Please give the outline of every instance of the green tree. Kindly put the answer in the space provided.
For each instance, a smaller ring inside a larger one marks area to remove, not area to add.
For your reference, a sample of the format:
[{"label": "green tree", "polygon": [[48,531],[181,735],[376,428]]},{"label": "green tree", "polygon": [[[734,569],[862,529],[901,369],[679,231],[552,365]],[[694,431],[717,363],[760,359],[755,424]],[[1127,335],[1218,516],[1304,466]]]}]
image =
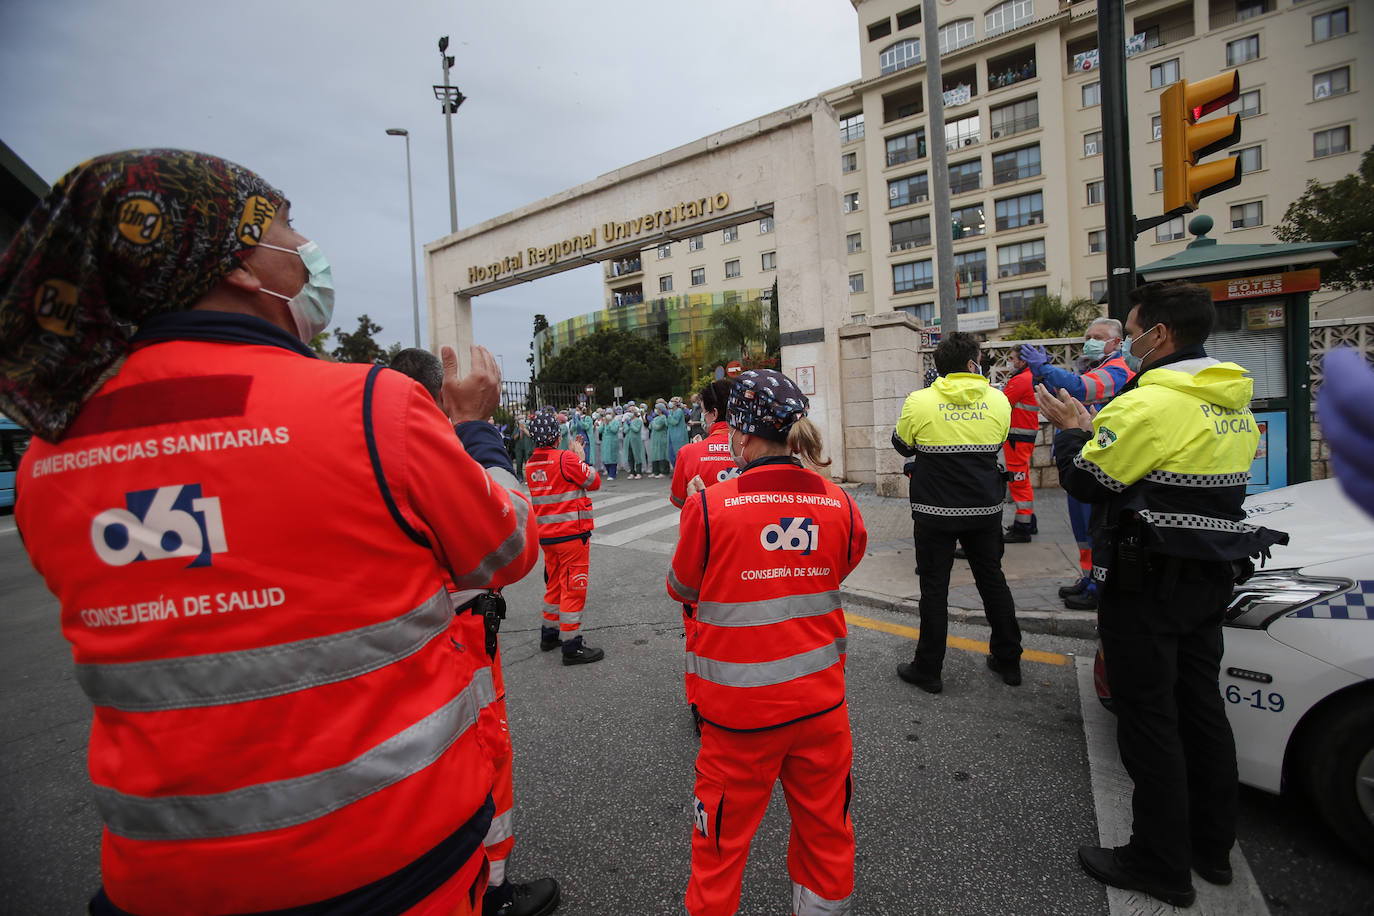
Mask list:
[{"label": "green tree", "polygon": [[352,332],[336,330],[335,335],[338,345],[332,350],[331,355],[336,361],[355,363],[376,363],[386,361],[386,352],[373,340],[373,335],[381,331],[382,327],[371,320],[367,314],[359,316],[357,329]]},{"label": "green tree", "polygon": [[1014,327],[1006,339],[1027,340],[1080,336],[1091,321],[1101,315],[1098,307],[1089,297],[1079,297],[1065,302],[1059,295],[1040,295],[1035,297],[1027,307],[1026,319]]},{"label": "green tree", "polygon": [[765,343],[766,331],[763,322],[762,304],[757,301],[728,303],[710,314],[712,328],[708,339],[709,346],[729,359],[747,359],[751,351],[751,344],[757,344],[761,350]]},{"label": "green tree", "polygon": [[1275,229],[1275,235],[1284,242],[1317,242],[1356,241],[1355,245],[1342,250],[1336,263],[1322,266],[1322,282],[1343,290],[1374,287],[1374,146],[1363,154],[1358,171],[1326,186],[1310,178],[1303,194],[1289,205],[1280,224]]},{"label": "green tree", "polygon": [[649,339],[616,329],[603,329],[584,338],[545,362],[538,382],[595,386],[597,401],[608,402],[615,386],[623,386],[627,395],[646,399],[652,396],[666,396],[677,391],[684,382],[681,364],[665,344],[655,339]]},{"label": "green tree", "polygon": [[329,331],[325,330],[314,336],[309,345],[310,349],[320,356],[325,357],[330,356],[326,346],[331,334]]}]

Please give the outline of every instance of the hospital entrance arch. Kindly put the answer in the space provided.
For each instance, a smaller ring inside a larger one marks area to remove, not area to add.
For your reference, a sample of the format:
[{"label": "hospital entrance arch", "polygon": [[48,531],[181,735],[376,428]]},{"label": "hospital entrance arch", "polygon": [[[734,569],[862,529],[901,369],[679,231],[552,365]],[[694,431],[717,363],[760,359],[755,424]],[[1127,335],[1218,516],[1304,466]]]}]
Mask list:
[{"label": "hospital entrance arch", "polygon": [[473,338],[471,304],[475,296],[600,261],[626,256],[657,245],[774,215],[783,370],[795,378],[798,367],[815,368],[810,415],[822,431],[833,477],[846,477],[845,424],[843,414],[839,327],[848,321],[848,283],[840,201],[840,134],[835,113],[822,99],[812,99],[634,164],[425,246],[430,339],[434,349],[451,344],[465,363]]}]

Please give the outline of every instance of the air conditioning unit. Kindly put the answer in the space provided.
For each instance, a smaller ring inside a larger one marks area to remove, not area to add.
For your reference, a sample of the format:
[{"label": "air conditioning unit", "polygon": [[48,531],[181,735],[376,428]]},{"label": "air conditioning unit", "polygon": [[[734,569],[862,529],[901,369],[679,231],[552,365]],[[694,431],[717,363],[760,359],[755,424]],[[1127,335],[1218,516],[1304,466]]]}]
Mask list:
[{"label": "air conditioning unit", "polygon": [[928,201],[929,199],[928,195],[918,195],[913,198],[914,203],[923,203]]},{"label": "air conditioning unit", "polygon": [[1029,225],[1039,224],[1043,222],[1043,216],[1031,216],[1026,219],[1026,224]]},{"label": "air conditioning unit", "polygon": [[999,278],[1007,278],[1015,275],[1010,268],[999,268]]},{"label": "air conditioning unit", "polygon": [[963,146],[969,146],[975,142],[975,138],[970,137],[963,139]]},{"label": "air conditioning unit", "polygon": [[1002,131],[998,130],[993,130],[990,136],[994,139],[999,139],[1002,135]]}]

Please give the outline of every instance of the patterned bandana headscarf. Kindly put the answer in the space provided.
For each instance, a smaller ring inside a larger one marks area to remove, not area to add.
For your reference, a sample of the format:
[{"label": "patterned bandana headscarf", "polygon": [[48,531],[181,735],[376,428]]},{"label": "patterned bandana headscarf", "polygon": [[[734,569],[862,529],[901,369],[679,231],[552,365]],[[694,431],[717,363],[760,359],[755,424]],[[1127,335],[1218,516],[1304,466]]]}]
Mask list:
[{"label": "patterned bandana headscarf", "polygon": [[546,413],[540,413],[531,419],[528,426],[531,437],[537,446],[546,447],[553,445],[559,439],[560,433],[559,422],[553,415]]},{"label": "patterned bandana headscarf", "polygon": [[727,404],[727,423],[744,434],[755,435],[772,441],[786,442],[791,426],[799,419],[807,415],[809,401],[791,379],[776,370],[762,369],[743,372],[734,381]]},{"label": "patterned bandana headscarf", "polygon": [[50,442],[59,440],[86,401],[116,368],[140,322],[154,315],[186,310],[220,282],[257,245],[286,198],[254,173],[225,160],[191,151],[159,149],[114,153],[87,161],[60,179],[46,199],[36,206],[0,260],[0,410]]}]

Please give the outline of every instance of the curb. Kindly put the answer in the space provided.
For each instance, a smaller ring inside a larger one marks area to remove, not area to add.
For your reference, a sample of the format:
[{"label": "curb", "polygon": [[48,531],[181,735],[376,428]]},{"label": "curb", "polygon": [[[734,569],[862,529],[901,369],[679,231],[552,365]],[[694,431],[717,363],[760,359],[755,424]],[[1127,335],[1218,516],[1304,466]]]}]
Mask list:
[{"label": "curb", "polygon": [[[1096,641],[1098,636],[1096,612],[1061,610],[1018,609],[1015,615],[1022,631]],[[897,599],[857,589],[841,588],[841,595],[844,602],[885,611],[900,613],[919,618],[919,606],[916,601]],[[987,626],[982,607],[968,608],[950,606],[948,610],[950,620],[961,623]]]}]

